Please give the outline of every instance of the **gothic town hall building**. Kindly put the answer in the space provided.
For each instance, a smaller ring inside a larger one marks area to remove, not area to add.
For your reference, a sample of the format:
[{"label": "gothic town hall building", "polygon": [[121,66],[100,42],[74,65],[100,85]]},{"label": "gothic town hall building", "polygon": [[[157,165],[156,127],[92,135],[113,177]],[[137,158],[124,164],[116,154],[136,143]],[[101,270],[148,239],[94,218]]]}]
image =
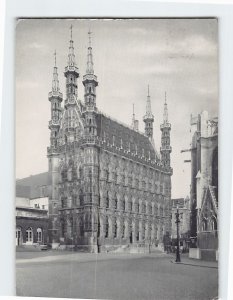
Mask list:
[{"label": "gothic town hall building", "polygon": [[153,127],[154,117],[151,110],[149,89],[146,104],[146,112],[143,120],[145,124],[145,133],[140,133],[138,129],[138,122],[133,115],[132,126],[126,126],[99,111],[97,107],[98,101],[96,94],[98,83],[97,77],[94,73],[91,41],[89,32],[89,41],[86,74],[83,75],[84,95],[83,101],[78,99],[78,86],[79,70],[75,62],[74,45],[71,28],[71,36],[69,44],[68,64],[65,68],[66,92],[64,99],[59,87],[58,72],[56,64],[56,56],[53,72],[52,90],[49,94],[49,100],[51,104],[51,118],[49,122],[50,136],[50,144],[47,150],[51,188],[51,194],[49,198],[49,227],[48,231],[49,243],[54,246],[59,244],[70,245],[92,252],[113,250],[119,248],[150,244],[159,244],[163,242],[164,235],[170,234],[171,227],[170,206],[172,169],[170,165],[170,135],[171,125],[168,120],[168,113],[166,99],[164,106],[164,118],[160,127],[161,133],[161,142],[160,155],[155,149],[153,139]]}]

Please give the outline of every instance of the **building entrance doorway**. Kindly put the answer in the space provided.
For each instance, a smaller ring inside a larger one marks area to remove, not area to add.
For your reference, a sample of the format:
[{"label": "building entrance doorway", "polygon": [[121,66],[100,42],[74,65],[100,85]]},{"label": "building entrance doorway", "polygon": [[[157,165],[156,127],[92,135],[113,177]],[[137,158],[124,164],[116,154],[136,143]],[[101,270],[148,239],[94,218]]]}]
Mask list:
[{"label": "building entrance doorway", "polygon": [[132,230],[130,233],[130,242],[132,245],[133,239]]},{"label": "building entrance doorway", "polygon": [[29,227],[26,231],[26,243],[29,244],[33,244],[33,231],[31,227]]},{"label": "building entrance doorway", "polygon": [[18,246],[22,244],[22,232],[20,227],[17,227],[16,230],[16,246]]}]

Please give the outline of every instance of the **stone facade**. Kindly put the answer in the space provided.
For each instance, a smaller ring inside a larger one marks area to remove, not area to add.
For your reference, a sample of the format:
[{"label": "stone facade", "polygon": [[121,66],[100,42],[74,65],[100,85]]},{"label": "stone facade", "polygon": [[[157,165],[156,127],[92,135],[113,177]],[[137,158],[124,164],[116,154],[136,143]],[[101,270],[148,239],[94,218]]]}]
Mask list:
[{"label": "stone facade", "polygon": [[96,104],[96,88],[98,84],[97,77],[94,73],[91,43],[89,39],[87,68],[86,73],[83,77],[83,83],[85,91],[84,101],[78,100],[78,82],[79,72],[76,65],[71,31],[68,65],[65,69],[66,85],[66,97],[64,107],[60,106],[63,100],[59,87],[57,67],[54,67],[52,90],[49,94],[49,100],[51,104],[51,121],[49,121],[50,137],[50,145],[48,149],[49,173],[51,185],[51,194],[49,200],[49,243],[56,244],[74,245],[93,252],[111,249],[135,243],[162,243],[163,235],[171,232],[170,206],[172,169],[170,165],[170,133],[171,125],[168,121],[166,101],[164,106],[165,118],[161,126],[162,138],[161,157],[154,148],[153,135],[153,125],[154,117],[151,112],[150,96],[148,91],[145,119],[145,133],[139,133],[138,128],[138,121],[134,120],[131,128],[114,120],[98,110]]},{"label": "stone facade", "polygon": [[30,207],[30,199],[22,199],[18,198],[16,202],[16,246],[26,245],[41,244],[47,244],[48,240],[48,212],[46,209],[42,209]]},{"label": "stone facade", "polygon": [[197,238],[197,247],[200,252],[200,258],[216,260],[218,249],[218,119],[216,118],[210,119],[206,110],[195,118],[192,117],[191,122],[193,133],[194,131],[192,146],[192,155],[191,159],[192,167],[191,203],[192,207],[192,235]]},{"label": "stone facade", "polygon": [[48,215],[48,197],[50,188],[51,188],[49,183],[48,172],[45,172],[17,180],[16,181],[16,198],[15,202],[16,206],[16,246],[26,245],[41,244],[48,244],[48,224],[49,220]]}]

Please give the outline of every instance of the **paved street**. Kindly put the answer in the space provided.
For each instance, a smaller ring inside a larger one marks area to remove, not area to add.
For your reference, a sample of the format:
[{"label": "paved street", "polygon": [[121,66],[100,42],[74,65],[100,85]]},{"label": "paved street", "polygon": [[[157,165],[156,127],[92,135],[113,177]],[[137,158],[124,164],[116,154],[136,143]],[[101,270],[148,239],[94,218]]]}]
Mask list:
[{"label": "paved street", "polygon": [[158,300],[189,299],[196,299],[200,300],[211,299],[217,296],[217,289],[218,271],[214,263],[207,264],[200,262],[200,267],[195,261],[194,263],[186,257],[183,261],[190,264],[175,264],[170,261],[175,259],[169,255],[157,252],[150,254],[94,254],[63,252],[49,252],[33,252],[17,253],[17,296],[24,296],[65,297],[77,298],[110,299],[154,299]]}]

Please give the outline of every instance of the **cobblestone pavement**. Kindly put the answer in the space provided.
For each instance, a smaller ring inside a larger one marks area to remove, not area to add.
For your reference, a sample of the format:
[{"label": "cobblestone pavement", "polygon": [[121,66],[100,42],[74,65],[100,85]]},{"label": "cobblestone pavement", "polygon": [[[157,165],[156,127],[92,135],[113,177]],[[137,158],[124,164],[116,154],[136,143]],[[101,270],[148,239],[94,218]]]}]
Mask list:
[{"label": "cobblestone pavement", "polygon": [[[17,295],[22,296],[63,297],[77,298],[110,299],[148,299],[165,300],[182,299],[203,300],[212,299],[217,296],[218,269],[188,264],[175,264],[171,262],[175,258],[173,256],[158,252],[147,254],[115,254],[111,253],[105,254],[94,254],[46,251],[48,252],[17,253],[16,267]],[[191,261],[187,257],[183,257],[183,261],[187,262]]]}]

